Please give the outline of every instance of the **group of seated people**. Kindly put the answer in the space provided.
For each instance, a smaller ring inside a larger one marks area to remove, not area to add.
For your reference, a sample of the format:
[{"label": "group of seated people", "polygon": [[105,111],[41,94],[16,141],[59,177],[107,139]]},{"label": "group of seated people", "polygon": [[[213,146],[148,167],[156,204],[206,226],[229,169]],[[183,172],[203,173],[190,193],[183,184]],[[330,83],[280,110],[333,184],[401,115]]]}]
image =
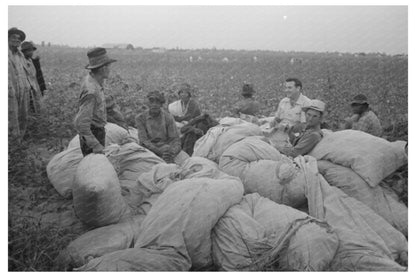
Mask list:
[{"label": "group of seated people", "polygon": [[[207,114],[203,114],[198,104],[192,97],[192,87],[188,84],[184,83],[179,86],[177,93],[179,99],[169,104],[167,109],[163,108],[166,101],[164,95],[158,91],[152,91],[147,94],[148,109],[137,116],[135,120],[140,143],[145,147],[169,163],[173,163],[175,158],[182,150],[191,156],[195,142],[206,133],[209,129],[219,123]],[[308,154],[323,137],[321,125],[326,114],[325,103],[317,99],[310,99],[302,94],[302,84],[297,78],[288,78],[285,83],[285,91],[288,95],[280,101],[278,108],[269,126],[273,127],[282,124],[288,127],[291,146],[277,148],[281,153],[292,157]],[[354,115],[345,119],[344,128],[363,131],[379,137],[382,131],[380,122],[375,114],[370,108],[367,98],[360,93],[352,99],[351,106]],[[236,103],[232,115],[236,117],[252,116],[257,118],[261,111],[261,104],[253,98],[255,91],[252,84],[244,84],[241,91],[242,99]],[[107,99],[107,120],[127,129],[127,125],[113,98],[110,95]]]}]

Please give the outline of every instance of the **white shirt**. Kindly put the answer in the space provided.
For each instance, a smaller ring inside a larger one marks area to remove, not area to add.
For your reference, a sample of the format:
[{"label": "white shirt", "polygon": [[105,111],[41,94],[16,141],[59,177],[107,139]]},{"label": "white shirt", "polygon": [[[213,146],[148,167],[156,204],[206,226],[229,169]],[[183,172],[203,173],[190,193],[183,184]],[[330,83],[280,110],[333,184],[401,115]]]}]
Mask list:
[{"label": "white shirt", "polygon": [[289,126],[293,126],[297,123],[301,122],[302,123],[306,122],[305,114],[302,110],[302,108],[308,105],[310,100],[309,98],[305,96],[301,93],[298,98],[294,106],[291,105],[289,97],[284,97],[280,102],[276,114],[275,113],[276,118],[280,119],[282,124],[288,124]]}]

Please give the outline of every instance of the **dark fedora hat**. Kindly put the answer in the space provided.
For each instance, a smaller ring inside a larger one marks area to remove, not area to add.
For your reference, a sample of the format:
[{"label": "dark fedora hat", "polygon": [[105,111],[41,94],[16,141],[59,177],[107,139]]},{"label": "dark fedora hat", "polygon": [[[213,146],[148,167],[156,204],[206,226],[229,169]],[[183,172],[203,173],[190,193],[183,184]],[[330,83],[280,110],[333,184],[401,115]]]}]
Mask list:
[{"label": "dark fedora hat", "polygon": [[9,37],[14,34],[18,34],[20,37],[21,41],[24,41],[26,37],[25,33],[21,30],[15,27],[8,29],[8,37]]},{"label": "dark fedora hat", "polygon": [[37,49],[34,44],[33,42],[29,41],[24,41],[21,45],[21,51],[32,50],[37,50]]},{"label": "dark fedora hat", "polygon": [[366,96],[362,94],[357,94],[359,95],[354,96],[351,102],[351,105],[356,104],[369,104],[368,101],[367,97]]},{"label": "dark fedora hat", "polygon": [[89,69],[94,69],[112,63],[116,61],[115,59],[110,59],[107,54],[107,52],[105,48],[98,47],[96,48],[90,49],[87,53],[88,58],[89,60],[89,64],[84,68]]}]

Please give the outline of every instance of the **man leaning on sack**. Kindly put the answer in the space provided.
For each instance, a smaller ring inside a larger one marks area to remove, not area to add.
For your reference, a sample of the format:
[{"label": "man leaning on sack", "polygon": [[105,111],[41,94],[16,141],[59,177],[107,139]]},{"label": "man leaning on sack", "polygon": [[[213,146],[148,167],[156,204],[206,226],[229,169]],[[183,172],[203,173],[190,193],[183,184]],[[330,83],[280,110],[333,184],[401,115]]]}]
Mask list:
[{"label": "man leaning on sack", "polygon": [[106,103],[104,93],[103,82],[110,76],[110,65],[117,60],[111,59],[107,56],[106,49],[98,47],[88,51],[87,55],[89,60],[89,64],[85,68],[90,71],[84,80],[81,86],[81,92],[78,103],[79,108],[74,120],[75,129],[76,129],[79,135],[81,150],[84,156],[85,156],[91,153],[102,153],[105,146],[105,126],[107,122],[106,111]]}]

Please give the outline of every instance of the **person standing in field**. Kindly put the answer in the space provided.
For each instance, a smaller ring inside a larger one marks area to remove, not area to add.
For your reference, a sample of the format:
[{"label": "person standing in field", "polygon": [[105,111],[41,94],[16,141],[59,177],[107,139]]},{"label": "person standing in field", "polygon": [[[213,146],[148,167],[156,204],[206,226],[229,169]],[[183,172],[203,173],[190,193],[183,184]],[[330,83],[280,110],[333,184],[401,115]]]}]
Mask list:
[{"label": "person standing in field", "polygon": [[378,137],[382,135],[382,128],[379,120],[376,114],[370,109],[367,97],[363,94],[359,94],[355,96],[351,102],[351,107],[353,114],[352,116],[345,119],[345,128],[350,129],[362,131]]},{"label": "person standing in field", "polygon": [[30,85],[30,111],[36,114],[40,114],[41,103],[40,105],[41,97],[41,90],[37,78],[37,71],[34,65],[32,57],[33,57],[33,53],[36,48],[32,42],[25,41],[21,45],[21,50],[25,58],[24,61],[24,68],[26,72],[27,78]]},{"label": "person standing in field", "polygon": [[323,118],[325,114],[325,103],[319,100],[316,99],[309,101],[309,104],[301,109],[305,112],[306,122],[306,128],[298,137],[290,136],[291,144],[294,146],[286,147],[275,147],[283,154],[291,157],[295,157],[299,155],[305,155],[309,153],[319,142],[323,137],[323,133],[321,130],[321,125]]},{"label": "person standing in field", "polygon": [[305,111],[304,113],[303,108],[309,104],[310,100],[309,98],[302,94],[302,85],[301,81],[296,78],[288,78],[285,82],[285,92],[287,93],[287,97],[283,98],[279,103],[277,111],[275,115],[274,124],[279,123],[286,125],[293,129],[295,133],[303,130],[305,126],[306,120]]},{"label": "person standing in field", "polygon": [[89,60],[89,64],[85,68],[90,71],[84,80],[81,86],[81,91],[78,104],[79,104],[79,108],[74,120],[75,129],[76,129],[79,135],[81,150],[84,156],[85,156],[91,153],[102,153],[105,146],[105,129],[104,127],[107,122],[106,111],[106,105],[103,86],[104,82],[110,76],[110,65],[117,60],[109,58],[105,48],[97,47],[88,51],[87,55]]},{"label": "person standing in field", "polygon": [[25,33],[17,28],[12,28],[8,30],[8,47],[9,45],[8,54],[8,120],[9,134],[14,138],[16,138],[19,142],[25,134],[27,127],[29,108],[31,87],[28,80],[24,66],[25,62],[25,59],[22,53],[19,49],[21,43],[26,37]]},{"label": "person standing in field", "polygon": [[138,137],[141,145],[148,149],[164,160],[168,163],[174,163],[175,158],[181,151],[181,143],[178,130],[175,123],[173,116],[162,108],[165,101],[164,95],[158,91],[152,91],[147,94],[148,106],[149,109],[143,112],[136,117],[136,127],[138,131]]},{"label": "person standing in field", "polygon": [[241,96],[242,94],[243,99],[239,100],[235,105],[235,108],[233,112],[235,116],[240,117],[242,113],[243,115],[258,116],[258,115],[260,111],[260,104],[258,101],[254,100],[253,95],[255,92],[254,88],[252,84],[244,84],[242,88]]},{"label": "person standing in field", "polygon": [[38,55],[34,56],[34,51],[38,50],[37,49],[33,42],[30,42],[24,41],[21,46],[21,50],[27,60],[31,60],[33,64],[36,71],[36,79],[40,89],[41,93],[42,97],[43,96],[45,91],[46,91],[46,86],[43,75],[42,68],[41,70],[40,58]]}]

